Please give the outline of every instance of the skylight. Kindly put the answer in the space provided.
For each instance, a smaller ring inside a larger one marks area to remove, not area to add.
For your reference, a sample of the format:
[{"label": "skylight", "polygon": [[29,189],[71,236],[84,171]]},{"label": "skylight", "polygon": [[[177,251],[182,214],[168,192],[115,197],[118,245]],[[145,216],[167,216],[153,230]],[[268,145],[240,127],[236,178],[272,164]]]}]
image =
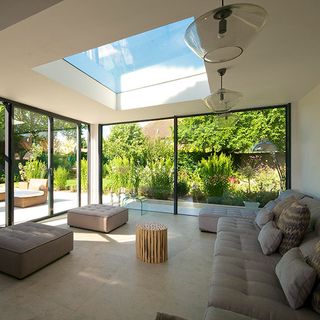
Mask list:
[{"label": "skylight", "polygon": [[126,92],[155,85],[189,77],[205,73],[205,68],[202,59],[200,59],[187,47],[184,41],[184,34],[187,27],[195,19],[189,18],[184,20],[166,25],[143,33],[74,55],[65,58],[64,60],[103,85],[116,93]]}]

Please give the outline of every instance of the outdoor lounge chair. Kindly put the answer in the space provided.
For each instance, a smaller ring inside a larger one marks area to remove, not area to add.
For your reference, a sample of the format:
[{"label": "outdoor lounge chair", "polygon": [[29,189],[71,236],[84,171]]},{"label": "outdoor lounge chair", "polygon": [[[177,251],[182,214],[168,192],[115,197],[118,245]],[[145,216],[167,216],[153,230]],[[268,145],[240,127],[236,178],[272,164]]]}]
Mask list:
[{"label": "outdoor lounge chair", "polygon": [[14,193],[14,206],[23,208],[37,205],[46,203],[47,201],[47,179],[30,179],[29,184],[27,189],[23,190],[15,190]]}]

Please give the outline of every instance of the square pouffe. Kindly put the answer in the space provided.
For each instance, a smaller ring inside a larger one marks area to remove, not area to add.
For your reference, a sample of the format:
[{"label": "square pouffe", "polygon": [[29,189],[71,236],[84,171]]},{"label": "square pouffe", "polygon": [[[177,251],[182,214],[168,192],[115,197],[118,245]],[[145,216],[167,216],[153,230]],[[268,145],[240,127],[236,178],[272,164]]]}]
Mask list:
[{"label": "square pouffe", "polygon": [[128,221],[128,209],[123,207],[116,207],[107,205],[99,204],[93,204],[69,210],[67,218],[68,222],[68,225],[75,227],[97,231],[103,232],[107,233],[119,227],[124,224]]},{"label": "square pouffe", "polygon": [[31,222],[27,222],[16,225],[0,229],[0,271],[13,276],[19,279],[21,279],[29,275],[56,260],[70,252],[73,248],[73,232],[62,228]]}]

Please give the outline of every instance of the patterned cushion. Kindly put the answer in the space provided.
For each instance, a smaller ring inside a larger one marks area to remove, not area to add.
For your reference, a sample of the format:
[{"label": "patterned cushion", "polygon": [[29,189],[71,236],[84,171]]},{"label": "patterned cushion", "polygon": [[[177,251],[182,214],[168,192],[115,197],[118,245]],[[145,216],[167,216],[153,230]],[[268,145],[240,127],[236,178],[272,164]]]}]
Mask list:
[{"label": "patterned cushion", "polygon": [[285,209],[291,205],[292,203],[296,201],[295,197],[294,196],[290,196],[290,197],[284,199],[277,203],[275,207],[272,210],[272,211],[274,215],[274,220],[278,228],[278,221],[284,209]]},{"label": "patterned cushion", "polygon": [[291,206],[283,210],[278,222],[278,228],[282,231],[283,235],[283,239],[280,245],[279,250],[280,254],[285,254],[289,250],[294,247],[299,246],[308,227],[310,218],[310,213],[309,209],[305,206],[300,204],[300,203],[296,201],[291,204]]}]

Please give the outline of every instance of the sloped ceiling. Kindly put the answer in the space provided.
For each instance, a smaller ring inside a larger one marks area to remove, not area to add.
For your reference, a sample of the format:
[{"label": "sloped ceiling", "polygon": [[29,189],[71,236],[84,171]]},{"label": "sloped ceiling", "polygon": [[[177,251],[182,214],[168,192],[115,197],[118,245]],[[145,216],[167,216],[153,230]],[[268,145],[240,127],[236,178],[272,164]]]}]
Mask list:
[{"label": "sloped ceiling", "polygon": [[[5,20],[0,25],[0,41],[1,45],[0,56],[0,96],[4,97],[91,123],[104,123],[154,118],[185,114],[194,114],[208,111],[199,100],[121,111],[114,110],[39,74],[32,70],[35,67],[101,45],[108,43],[166,24],[192,16],[197,16],[220,5],[220,0],[178,0],[174,1],[164,0],[160,1],[140,0],[132,1],[120,0],[66,0],[64,1],[28,1],[29,4],[33,2],[35,6],[33,12],[31,6],[20,9],[11,5],[13,1],[1,1],[0,18]],[[256,0],[251,2],[262,6],[269,12],[269,18],[266,26],[241,57],[225,65],[229,70],[224,80],[225,87],[242,92],[245,96],[238,108],[266,105],[273,105],[297,101],[320,82],[320,42],[318,38],[320,31],[320,20],[318,16],[320,9],[320,0]],[[206,65],[211,90],[215,90],[218,83],[217,69],[223,65]]]}]

